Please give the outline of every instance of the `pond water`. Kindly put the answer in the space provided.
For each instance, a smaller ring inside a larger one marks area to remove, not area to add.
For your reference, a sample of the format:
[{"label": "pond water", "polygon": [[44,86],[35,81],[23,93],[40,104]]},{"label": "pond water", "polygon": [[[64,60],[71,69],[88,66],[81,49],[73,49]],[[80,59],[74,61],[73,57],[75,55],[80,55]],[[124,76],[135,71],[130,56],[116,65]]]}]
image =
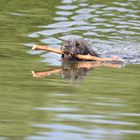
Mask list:
[{"label": "pond water", "polygon": [[[32,0],[28,1],[10,0],[0,0],[0,98],[0,140],[72,140],[139,140],[140,136],[140,89],[139,85],[140,81],[140,38],[140,10],[139,0],[119,0],[115,1],[111,0],[56,0]],[[112,53],[127,57],[124,63],[117,63],[81,62],[77,63],[72,62],[62,63],[60,55],[41,51],[31,51],[31,47],[35,44],[45,44],[56,48],[60,48],[66,39],[83,37],[89,41],[92,47],[102,54],[108,54]]]}]

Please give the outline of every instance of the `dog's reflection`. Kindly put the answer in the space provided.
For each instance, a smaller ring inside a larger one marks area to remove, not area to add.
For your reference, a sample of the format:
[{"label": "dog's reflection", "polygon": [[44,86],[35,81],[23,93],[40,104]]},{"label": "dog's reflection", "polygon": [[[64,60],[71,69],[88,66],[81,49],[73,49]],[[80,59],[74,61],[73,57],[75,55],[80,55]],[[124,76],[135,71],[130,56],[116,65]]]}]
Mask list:
[{"label": "dog's reflection", "polygon": [[103,62],[97,61],[93,62],[93,61],[88,62],[86,61],[87,62],[82,61],[81,63],[81,61],[79,62],[63,61],[61,67],[54,68],[46,71],[32,71],[32,76],[35,77],[45,77],[56,73],[60,73],[62,77],[63,78],[67,80],[69,80],[73,82],[75,82],[79,80],[84,78],[87,74],[89,72],[94,70],[94,68],[101,66],[116,68],[119,68],[124,67],[124,64],[119,62],[120,63],[114,62]]}]

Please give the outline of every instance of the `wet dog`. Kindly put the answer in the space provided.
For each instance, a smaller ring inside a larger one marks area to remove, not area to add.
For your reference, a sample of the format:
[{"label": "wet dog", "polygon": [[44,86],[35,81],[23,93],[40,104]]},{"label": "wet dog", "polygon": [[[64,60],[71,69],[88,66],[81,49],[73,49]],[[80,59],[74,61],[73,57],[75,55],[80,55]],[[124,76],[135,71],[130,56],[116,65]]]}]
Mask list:
[{"label": "wet dog", "polygon": [[63,46],[62,45],[61,49],[64,53],[63,55],[62,53],[62,58],[64,59],[68,59],[74,61],[74,60],[78,61],[79,60],[80,62],[80,59],[73,57],[78,54],[85,55],[90,55],[98,57],[99,55],[98,53],[91,48],[89,44],[85,39],[81,38],[79,39],[71,39],[67,40]]}]

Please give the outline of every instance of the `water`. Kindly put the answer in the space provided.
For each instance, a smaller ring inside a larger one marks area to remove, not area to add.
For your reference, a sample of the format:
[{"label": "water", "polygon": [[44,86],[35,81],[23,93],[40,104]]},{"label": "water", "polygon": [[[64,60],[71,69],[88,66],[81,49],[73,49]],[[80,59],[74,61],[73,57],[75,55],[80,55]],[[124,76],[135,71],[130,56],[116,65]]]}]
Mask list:
[{"label": "water", "polygon": [[[5,140],[42,140],[46,139],[51,140],[63,140],[67,139],[80,140],[139,140],[140,134],[140,98],[139,91],[140,75],[139,71],[140,65],[140,61],[139,57],[140,51],[139,29],[140,23],[139,19],[140,8],[138,0],[121,0],[115,1],[69,0],[61,0],[53,1],[46,0],[38,1],[40,0],[20,1],[12,0],[10,1],[0,0],[0,98],[0,139]],[[126,59],[125,64],[114,63],[84,62],[76,63],[62,63],[58,54],[48,53],[41,51],[30,51],[33,44],[45,44],[59,49],[65,40],[74,37],[84,37],[90,42],[92,47],[100,53],[107,54],[113,53],[127,56],[131,59]]]}]

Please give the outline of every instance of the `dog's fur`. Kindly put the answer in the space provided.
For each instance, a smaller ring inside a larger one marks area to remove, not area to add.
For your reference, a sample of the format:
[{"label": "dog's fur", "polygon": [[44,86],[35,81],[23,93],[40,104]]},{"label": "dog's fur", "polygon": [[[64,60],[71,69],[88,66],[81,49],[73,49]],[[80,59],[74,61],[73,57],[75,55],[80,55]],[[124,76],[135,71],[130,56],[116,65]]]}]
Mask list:
[{"label": "dog's fur", "polygon": [[62,56],[63,59],[67,59],[67,58],[71,60],[78,60],[80,59],[73,57],[78,54],[84,55],[88,55],[89,54],[93,56],[97,56],[97,57],[99,56],[97,52],[96,52],[91,48],[89,44],[85,39],[81,38],[79,39],[71,39],[66,41],[65,43],[61,48],[62,51],[64,51],[64,54]]}]

